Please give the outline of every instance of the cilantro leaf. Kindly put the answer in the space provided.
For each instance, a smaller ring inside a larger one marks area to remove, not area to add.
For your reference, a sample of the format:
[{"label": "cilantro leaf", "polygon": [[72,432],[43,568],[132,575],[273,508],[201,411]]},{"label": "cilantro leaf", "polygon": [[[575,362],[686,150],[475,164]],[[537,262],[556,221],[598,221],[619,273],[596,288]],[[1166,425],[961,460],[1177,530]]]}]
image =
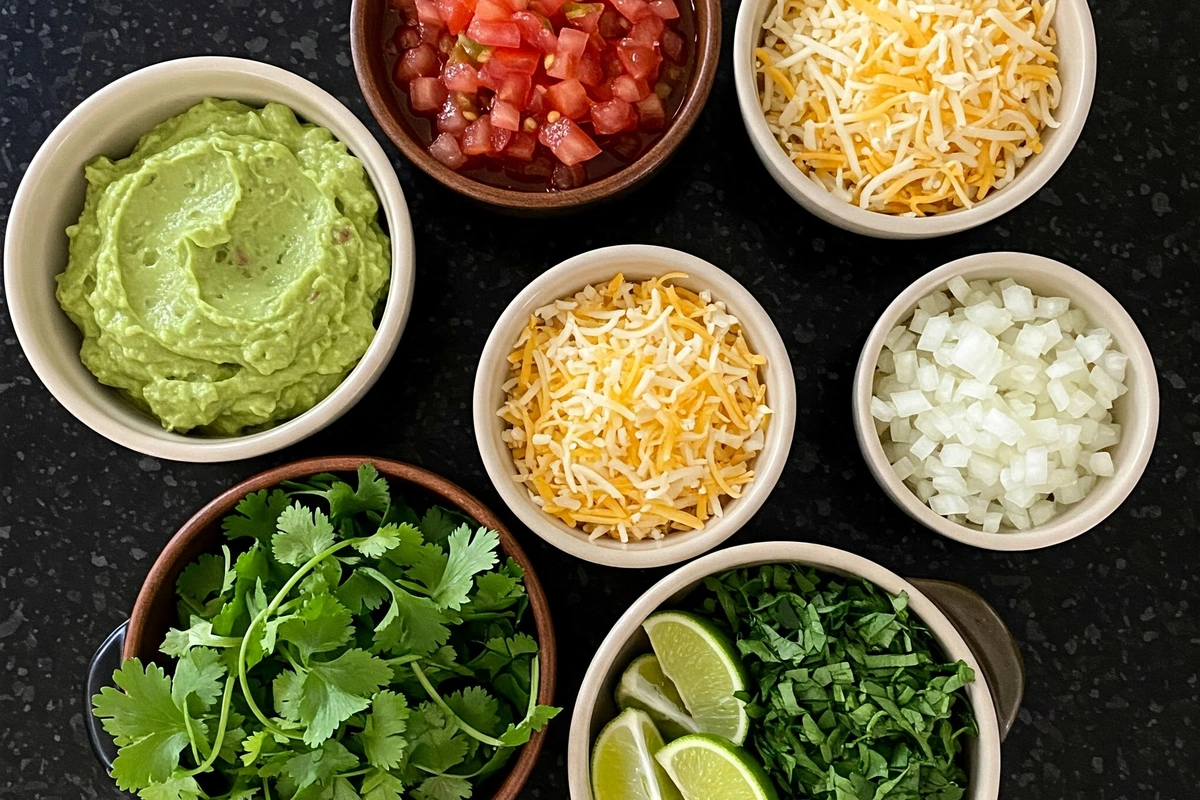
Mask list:
[{"label": "cilantro leaf", "polygon": [[410,716],[407,733],[409,737],[411,752],[409,762],[431,773],[443,773],[461,762],[465,758],[468,747],[467,741],[459,733],[457,726],[439,707],[432,703],[422,703],[415,714]]},{"label": "cilantro leaf", "polygon": [[237,637],[228,637],[216,635],[213,630],[213,623],[201,620],[196,622],[189,628],[181,630],[172,628],[168,632],[160,649],[165,654],[181,658],[193,648],[200,647],[219,648],[240,647],[241,639]]},{"label": "cilantro leaf", "polygon": [[360,572],[356,570],[335,590],[335,595],[354,615],[379,608],[389,595],[388,591],[377,581],[367,577]]},{"label": "cilantro leaf", "polygon": [[233,584],[234,574],[227,570],[229,551],[227,547],[223,547],[225,557],[209,553],[202,555],[183,570],[176,582],[176,591],[184,605],[197,614],[210,613],[216,609],[208,609],[209,598],[213,596],[219,597],[230,590]]},{"label": "cilantro leaf", "polygon": [[[226,672],[226,667],[219,661],[220,657],[216,651],[205,648],[197,648],[191,650],[177,661],[175,673],[171,683],[171,696],[177,707],[188,713],[198,714],[211,708],[220,696],[223,689],[221,680]],[[189,701],[193,696],[198,702],[193,712],[189,708]]]},{"label": "cilantro leaf", "polygon": [[512,724],[498,737],[505,747],[515,747],[525,744],[534,732],[540,731],[548,722],[560,713],[561,709],[549,706],[539,705],[520,723]]},{"label": "cilantro leaf", "polygon": [[320,748],[294,756],[287,761],[286,771],[299,790],[311,785],[325,786],[331,784],[336,773],[358,766],[359,760],[344,745],[335,741],[325,741]]},{"label": "cilantro leaf", "polygon": [[179,763],[179,755],[189,741],[183,714],[171,695],[171,681],[157,664],[149,664],[144,667],[139,659],[135,658],[128,661],[114,673],[114,681],[121,690],[105,687],[92,699],[94,715],[102,719],[103,728],[113,736],[120,750],[111,770],[120,789],[134,790],[167,781]]},{"label": "cilantro leaf", "polygon": [[356,490],[351,490],[348,484],[340,481],[333,484],[325,495],[330,507],[330,515],[334,518],[342,518],[369,511],[385,514],[391,501],[386,480],[381,477],[374,465],[365,461],[357,470],[358,486]]},{"label": "cilantro leaf", "polygon": [[455,529],[464,524],[469,524],[470,520],[460,514],[437,507],[429,508],[420,520],[419,528],[425,541],[434,544],[442,544]]},{"label": "cilantro leaf", "polygon": [[275,531],[278,518],[288,504],[287,494],[278,488],[269,492],[265,490],[250,494],[238,503],[233,514],[223,519],[222,528],[229,539],[251,537],[269,549]]},{"label": "cilantro leaf", "polygon": [[331,661],[311,664],[307,667],[285,671],[278,676],[274,683],[276,706],[285,717],[302,723],[305,727],[303,741],[313,747],[330,738],[338,726],[352,715],[367,708],[370,703],[369,697],[392,679],[392,669],[381,660],[362,650],[352,648]]},{"label": "cilantro leaf", "polygon": [[352,545],[355,550],[364,555],[373,558],[378,558],[386,552],[399,546],[402,542],[401,526],[391,525],[383,525],[374,534]]},{"label": "cilantro leaf", "polygon": [[461,777],[448,775],[437,775],[423,781],[412,793],[417,800],[464,800],[470,797],[472,789],[471,784],[465,779]]},{"label": "cilantro leaf", "polygon": [[445,700],[447,704],[461,720],[477,730],[489,734],[495,734],[499,726],[499,702],[480,686],[470,686],[446,696]]},{"label": "cilantro leaf", "polygon": [[435,583],[427,583],[433,601],[441,607],[458,610],[466,602],[473,583],[474,574],[493,568],[499,559],[495,551],[499,544],[499,535],[481,526],[473,535],[469,526],[462,525],[448,536],[449,554],[443,570]]},{"label": "cilantro leaf", "polygon": [[371,703],[371,711],[366,720],[363,729],[356,737],[363,749],[368,763],[385,770],[395,769],[402,763],[408,743],[401,735],[406,731],[410,711],[404,696],[391,691],[383,691],[376,694]]},{"label": "cilantro leaf", "polygon": [[278,519],[277,531],[270,542],[276,559],[282,563],[294,566],[300,566],[332,546],[335,540],[334,529],[327,516],[319,510],[308,509],[297,502],[283,510]]},{"label": "cilantro leaf", "polygon": [[139,790],[137,795],[144,800],[197,800],[205,795],[194,777],[183,775],[173,775],[164,782],[153,783]]},{"label": "cilantro leaf", "polygon": [[382,650],[399,655],[410,653],[423,654],[431,652],[447,642],[450,635],[447,618],[430,599],[413,595],[376,570],[366,567],[360,567],[359,572],[379,582],[391,595],[393,602],[376,628],[375,643]]},{"label": "cilantro leaf", "polygon": [[351,613],[330,594],[318,594],[306,600],[299,612],[278,626],[278,637],[296,647],[302,659],[306,664],[313,654],[335,650],[348,642],[352,636]]},{"label": "cilantro leaf", "polygon": [[211,620],[213,633],[223,636],[239,636],[244,632],[250,621],[246,599],[248,594],[253,592],[258,580],[268,580],[270,573],[270,566],[266,550],[262,544],[256,542],[250,549],[240,554],[234,563],[233,571],[235,576],[232,597]]},{"label": "cilantro leaf", "polygon": [[393,774],[383,770],[370,770],[364,777],[361,787],[364,800],[401,800],[406,785]]}]

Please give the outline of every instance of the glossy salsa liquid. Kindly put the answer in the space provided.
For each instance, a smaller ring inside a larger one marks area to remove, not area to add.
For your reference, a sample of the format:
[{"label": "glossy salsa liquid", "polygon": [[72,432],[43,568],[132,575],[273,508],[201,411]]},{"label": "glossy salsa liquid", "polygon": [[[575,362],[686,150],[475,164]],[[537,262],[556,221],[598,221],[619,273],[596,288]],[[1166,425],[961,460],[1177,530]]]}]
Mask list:
[{"label": "glossy salsa liquid", "polygon": [[[599,155],[576,166],[575,170],[582,170],[582,180],[569,186],[555,185],[555,167],[560,163],[540,142],[531,162],[502,156],[472,156],[455,172],[482,183],[504,189],[533,192],[548,192],[590,184],[619,172],[645,154],[667,131],[684,100],[688,83],[695,68],[697,45],[696,10],[690,0],[675,0],[680,17],[666,22],[666,28],[682,38],[683,52],[678,65],[664,56],[656,82],[666,82],[672,91],[663,101],[667,122],[657,131],[631,130],[604,136],[594,134],[590,125],[581,125],[602,151]],[[412,110],[404,87],[389,79],[406,128],[423,147],[428,148],[437,136],[436,120]],[[381,30],[386,65],[390,76],[403,52],[396,44],[395,35],[405,24],[403,17],[389,2]],[[545,79],[540,67],[536,78]]]}]

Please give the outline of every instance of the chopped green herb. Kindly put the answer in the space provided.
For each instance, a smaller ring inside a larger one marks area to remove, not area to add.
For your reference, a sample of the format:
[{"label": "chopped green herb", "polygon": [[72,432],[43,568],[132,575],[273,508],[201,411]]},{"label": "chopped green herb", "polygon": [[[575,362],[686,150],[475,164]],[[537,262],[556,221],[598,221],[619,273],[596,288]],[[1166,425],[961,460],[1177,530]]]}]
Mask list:
[{"label": "chopped green herb", "polygon": [[368,462],[359,468],[356,488],[329,474],[246,496],[222,525],[230,544],[187,567],[176,584],[180,625],[167,634],[161,651],[177,659],[173,678],[157,665],[130,659],[113,675],[117,688],[106,687],[93,698],[94,711],[120,748],[112,773],[120,788],[137,792],[144,800],[275,800],[468,800],[476,783],[501,768],[512,751],[560,711],[537,704],[538,662],[536,641],[521,631],[527,602],[520,569],[512,560],[499,564],[497,535],[454,512],[432,507],[420,515],[390,493],[386,482]]}]

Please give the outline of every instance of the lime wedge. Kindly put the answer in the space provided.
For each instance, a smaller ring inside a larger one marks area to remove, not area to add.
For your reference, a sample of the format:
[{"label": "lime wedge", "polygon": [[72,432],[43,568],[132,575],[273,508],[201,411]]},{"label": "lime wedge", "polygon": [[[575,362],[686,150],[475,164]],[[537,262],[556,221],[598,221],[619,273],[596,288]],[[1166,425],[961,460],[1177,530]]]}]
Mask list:
[{"label": "lime wedge", "polygon": [[662,671],[675,686],[687,711],[702,732],[725,737],[736,744],[743,743],[748,733],[749,721],[742,702],[734,697],[734,692],[745,690],[746,682],[743,667],[732,642],[710,622],[691,613],[669,611],[653,614],[643,623]]},{"label": "lime wedge", "polygon": [[760,765],[743,749],[722,738],[706,734],[695,734],[680,738],[658,751],[655,757],[687,800],[778,800],[778,795],[770,779]]},{"label": "lime wedge", "polygon": [[592,754],[591,775],[593,800],[683,800],[664,770],[653,758],[653,754],[663,747],[663,741],[649,716],[638,709],[627,709],[606,725],[597,738]]},{"label": "lime wedge", "polygon": [[668,741],[688,734],[701,732],[699,725],[686,711],[682,700],[675,686],[664,674],[656,656],[652,653],[639,656],[630,664],[622,675],[615,692],[615,699],[621,709],[636,708],[646,712],[654,722],[657,728]]}]

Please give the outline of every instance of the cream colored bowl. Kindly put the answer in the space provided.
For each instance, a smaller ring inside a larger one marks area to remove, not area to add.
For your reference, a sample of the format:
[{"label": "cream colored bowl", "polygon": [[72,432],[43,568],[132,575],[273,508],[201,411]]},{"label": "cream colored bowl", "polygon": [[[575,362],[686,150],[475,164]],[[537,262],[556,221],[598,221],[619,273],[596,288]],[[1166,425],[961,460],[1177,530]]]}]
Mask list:
[{"label": "cream colored bowl", "polygon": [[762,38],[762,23],[776,0],[743,0],[736,21],[733,50],[735,85],[740,110],[751,144],[773,179],[801,206],[823,220],[851,232],[888,239],[922,239],[956,233],[986,223],[1017,207],[1045,185],[1072,152],[1086,121],[1093,97],[1097,62],[1095,33],[1086,0],[1058,0],[1054,26],[1059,39],[1055,51],[1059,58],[1058,69],[1063,88],[1059,106],[1053,114],[1062,126],[1042,132],[1043,151],[1029,158],[1011,183],[972,207],[922,218],[901,217],[863,209],[835,197],[807,177],[790,159],[771,132],[762,111],[753,55]]},{"label": "cream colored bowl", "polygon": [[[352,407],[373,385],[395,350],[409,312],[415,272],[412,229],[403,193],[387,156],[365,126],[342,103],[316,85],[281,68],[238,58],[198,57],[165,62],[130,73],[90,96],[61,122],[35,155],[18,189],[7,226],[4,256],[5,295],[15,331],[32,368],[56,399],[85,425],[116,443],[148,455],[180,461],[209,462],[250,458],[293,444],[327,426]],[[98,154],[115,158],[128,156],[139,138],[157,124],[209,97],[238,100],[258,106],[274,101],[289,106],[303,119],[328,129],[362,161],[377,193],[391,243],[391,275],[386,303],[376,334],[363,357],[338,388],[309,411],[264,431],[233,437],[207,437],[170,432],[111,388],[101,385],[80,361],[81,335],[55,301],[55,278],[67,265],[68,239],[64,230],[79,219],[85,193],[84,165]]]},{"label": "cream colored bowl", "polygon": [[[1116,299],[1094,280],[1058,261],[1026,253],[998,252],[976,255],[950,262],[915,281],[887,308],[871,332],[862,351],[854,379],[853,416],[857,436],[866,464],[886,494],[909,516],[938,533],[963,543],[994,550],[1030,550],[1057,544],[1080,535],[1101,523],[1127,498],[1143,474],[1153,449],[1159,417],[1159,396],[1154,361],[1135,322]],[[1026,531],[985,533],[937,515],[897,476],[886,457],[870,411],[876,365],[888,331],[910,317],[919,300],[945,285],[956,274],[968,281],[980,279],[998,281],[1009,277],[1031,289],[1036,294],[1068,297],[1074,307],[1082,309],[1093,324],[1110,330],[1116,348],[1129,357],[1126,373],[1127,394],[1114,401],[1113,419],[1122,426],[1121,441],[1110,449],[1115,469],[1113,477],[1100,478],[1086,497],[1046,523]]]},{"label": "cream colored bowl", "polygon": [[[568,781],[570,800],[592,800],[590,781],[590,749],[601,729],[617,712],[611,695],[623,670],[634,657],[650,648],[640,624],[659,608],[677,602],[706,577],[732,569],[779,562],[803,564],[835,573],[860,577],[891,593],[908,592],[910,609],[927,627],[949,661],[964,660],[975,672],[977,680],[965,687],[980,733],[966,744],[970,785],[964,800],[996,800],[999,791],[1002,733],[989,685],[987,668],[968,645],[964,635],[983,634],[993,641],[1010,637],[992,611],[971,621],[978,629],[960,631],[932,600],[913,584],[868,559],[827,546],[797,542],[763,542],[724,549],[683,566],[654,585],[623,614],[601,644],[585,674],[572,713],[567,756]],[[1011,673],[1022,670],[1019,654],[995,662],[1005,679],[1016,679]],[[1018,692],[1006,716],[1007,721],[1014,717],[1021,698]]]},{"label": "cream colored bowl", "polygon": [[[552,268],[528,285],[504,311],[491,332],[480,359],[474,388],[473,413],[476,438],[483,463],[494,486],[509,508],[532,531],[557,548],[586,561],[615,567],[644,568],[676,563],[710,550],[740,529],[762,505],[780,477],[790,450],[796,415],[796,391],[789,357],[780,335],[764,309],[744,287],[724,271],[692,255],[667,248],[644,245],[624,245],[585,252]],[[496,413],[506,400],[503,385],[509,376],[508,356],[534,310],[575,293],[588,285],[609,281],[620,271],[629,279],[642,280],[673,272],[686,272],[689,278],[676,280],[676,284],[695,291],[709,289],[740,320],[748,345],[766,358],[766,402],[772,410],[764,447],[753,462],[755,478],[739,498],[725,503],[723,517],[711,519],[702,530],[672,533],[660,540],[624,543],[605,537],[590,542],[587,534],[543,512],[514,478],[517,473],[510,451],[501,436],[507,425]]]}]

